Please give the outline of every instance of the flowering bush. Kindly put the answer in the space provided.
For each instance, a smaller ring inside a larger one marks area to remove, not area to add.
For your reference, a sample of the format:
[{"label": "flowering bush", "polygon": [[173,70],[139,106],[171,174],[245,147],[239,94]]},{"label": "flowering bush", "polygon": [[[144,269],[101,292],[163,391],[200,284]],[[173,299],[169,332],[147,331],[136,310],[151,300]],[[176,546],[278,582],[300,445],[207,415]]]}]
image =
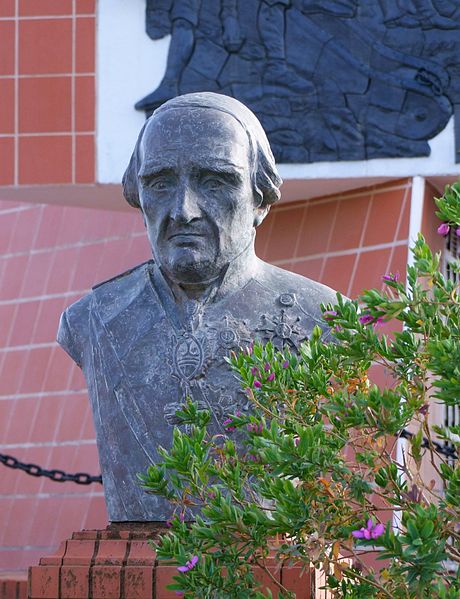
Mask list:
[{"label": "flowering bush", "polygon": [[[325,342],[318,326],[298,354],[257,344],[228,359],[253,405],[252,414],[232,414],[224,421],[226,435],[211,436],[207,429],[210,416],[189,401],[178,414],[187,429],[175,428],[171,450],[161,450],[164,463],[150,467],[141,482],[148,491],[166,496],[177,508],[170,529],[155,546],[159,558],[176,562],[178,573],[171,588],[184,598],[259,598],[272,596],[254,578],[251,564],[266,569],[267,556],[275,550],[278,563],[321,566],[327,572],[326,585],[340,598],[427,598],[452,599],[460,597],[459,560],[460,469],[454,455],[460,444],[460,426],[429,426],[429,414],[433,402],[458,408],[460,395],[460,312],[458,284],[440,274],[440,255],[433,255],[421,235],[413,247],[414,265],[408,266],[406,286],[391,272],[383,277],[384,291],[366,290],[358,301],[345,301],[338,293],[336,305],[323,306],[323,317],[336,343]],[[460,184],[455,184],[437,202],[441,219],[449,226],[460,226]],[[368,380],[369,367],[379,364],[392,376],[393,385],[380,389]],[[390,336],[381,333],[381,324],[399,320],[401,329]],[[377,552],[381,567],[366,565],[366,553]],[[429,462],[438,482],[424,476],[424,463]],[[278,599],[294,597],[278,582]],[[401,433],[409,424],[413,432],[407,442],[400,440]],[[452,458],[440,452],[443,443],[452,448]],[[406,443],[406,450],[397,452],[397,444]]]}]

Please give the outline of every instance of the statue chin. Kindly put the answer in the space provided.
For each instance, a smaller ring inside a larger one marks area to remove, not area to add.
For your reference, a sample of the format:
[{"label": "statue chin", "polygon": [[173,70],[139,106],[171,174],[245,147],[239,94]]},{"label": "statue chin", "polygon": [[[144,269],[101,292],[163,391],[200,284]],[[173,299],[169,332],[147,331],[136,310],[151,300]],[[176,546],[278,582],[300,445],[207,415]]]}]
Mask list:
[{"label": "statue chin", "polygon": [[219,277],[221,270],[217,268],[216,262],[207,261],[176,262],[168,266],[165,273],[176,283],[182,285],[195,285],[204,284],[212,281]]}]

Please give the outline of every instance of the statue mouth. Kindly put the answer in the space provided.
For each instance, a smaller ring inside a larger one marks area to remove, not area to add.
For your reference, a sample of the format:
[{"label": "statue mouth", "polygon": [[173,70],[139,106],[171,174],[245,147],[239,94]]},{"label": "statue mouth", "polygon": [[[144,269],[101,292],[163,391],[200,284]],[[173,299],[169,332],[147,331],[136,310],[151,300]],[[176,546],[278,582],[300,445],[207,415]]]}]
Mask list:
[{"label": "statue mouth", "polygon": [[175,239],[179,241],[182,239],[187,240],[191,238],[202,237],[200,238],[205,237],[205,235],[201,233],[195,232],[176,232],[169,236],[168,239],[169,240]]}]

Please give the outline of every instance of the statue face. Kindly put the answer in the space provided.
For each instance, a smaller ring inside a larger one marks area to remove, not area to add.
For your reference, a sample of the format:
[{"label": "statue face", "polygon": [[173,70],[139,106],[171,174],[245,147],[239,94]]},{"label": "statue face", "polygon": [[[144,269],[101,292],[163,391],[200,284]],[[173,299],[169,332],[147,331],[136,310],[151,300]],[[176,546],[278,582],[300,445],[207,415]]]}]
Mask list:
[{"label": "statue face", "polygon": [[214,109],[193,108],[170,109],[160,114],[146,127],[141,146],[141,166],[139,176],[139,192],[141,205],[154,258],[166,273],[178,283],[201,283],[216,278],[226,266],[252,243],[254,236],[254,223],[256,215],[262,209],[255,208],[250,174],[249,144],[246,132],[234,118]]}]

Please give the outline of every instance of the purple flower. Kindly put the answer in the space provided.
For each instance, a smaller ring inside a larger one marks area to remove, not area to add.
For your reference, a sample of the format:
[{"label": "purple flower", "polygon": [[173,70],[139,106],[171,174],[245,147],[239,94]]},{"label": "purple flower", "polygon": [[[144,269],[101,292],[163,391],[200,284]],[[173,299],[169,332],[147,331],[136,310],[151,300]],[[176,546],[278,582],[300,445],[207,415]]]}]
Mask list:
[{"label": "purple flower", "polygon": [[289,361],[287,360],[283,362],[282,367],[283,369],[287,369],[289,366]]},{"label": "purple flower", "polygon": [[180,521],[183,522],[185,521],[185,515],[184,513],[180,513],[179,518]]},{"label": "purple flower", "polygon": [[251,374],[255,376],[255,375],[259,374],[259,370],[255,367],[252,367],[250,371],[251,371]]},{"label": "purple flower", "polygon": [[167,520],[165,523],[165,525],[167,528],[171,528],[172,527],[172,523],[171,520]]},{"label": "purple flower", "polygon": [[382,316],[380,316],[375,320],[374,324],[373,322],[375,328],[381,327],[384,323],[384,320]]},{"label": "purple flower", "polygon": [[323,313],[323,319],[327,321],[333,320],[337,315],[337,312],[332,310],[328,310]]},{"label": "purple flower", "polygon": [[274,380],[275,378],[275,373],[273,372],[268,375],[267,380],[270,382]]},{"label": "purple flower", "polygon": [[269,362],[266,362],[264,366],[264,369],[266,372],[269,371],[271,366]]},{"label": "purple flower", "polygon": [[184,594],[182,591],[175,591],[175,593],[176,595],[181,597],[185,595]]},{"label": "purple flower", "polygon": [[262,433],[263,431],[263,425],[261,422],[260,424],[254,423],[249,423],[247,426],[247,430],[250,432],[258,433]]},{"label": "purple flower", "polygon": [[224,420],[222,424],[223,424],[225,430],[229,432],[232,432],[236,430],[234,426],[233,425],[233,420],[230,418],[226,418],[228,419]]},{"label": "purple flower", "polygon": [[255,379],[253,385],[254,383],[254,387],[259,388],[263,387],[262,386],[262,384],[259,380]]},{"label": "purple flower", "polygon": [[360,529],[352,531],[352,536],[355,538],[368,540],[375,539],[382,535],[384,533],[385,529],[384,525],[381,523],[374,525],[371,517],[367,522],[367,526]]},{"label": "purple flower", "polygon": [[180,566],[176,569],[181,573],[185,573],[189,571],[195,567],[199,560],[198,556],[194,555],[189,561],[187,561],[185,566]]},{"label": "purple flower", "polygon": [[372,315],[368,314],[363,314],[365,315],[360,316],[358,320],[363,325],[369,324],[373,322],[374,321],[374,317]]},{"label": "purple flower", "polygon": [[444,236],[447,236],[450,230],[450,227],[448,223],[442,223],[439,227],[438,226],[437,233]]},{"label": "purple flower", "polygon": [[459,237],[460,237],[460,228],[459,226],[456,230],[456,236]]},{"label": "purple flower", "polygon": [[296,436],[295,438],[294,436],[293,442],[294,440],[294,445],[297,447],[299,445],[300,441],[300,437]]},{"label": "purple flower", "polygon": [[400,276],[398,271],[394,274],[390,273],[391,274],[386,274],[382,276],[382,281],[387,282],[396,282],[398,281]]}]

